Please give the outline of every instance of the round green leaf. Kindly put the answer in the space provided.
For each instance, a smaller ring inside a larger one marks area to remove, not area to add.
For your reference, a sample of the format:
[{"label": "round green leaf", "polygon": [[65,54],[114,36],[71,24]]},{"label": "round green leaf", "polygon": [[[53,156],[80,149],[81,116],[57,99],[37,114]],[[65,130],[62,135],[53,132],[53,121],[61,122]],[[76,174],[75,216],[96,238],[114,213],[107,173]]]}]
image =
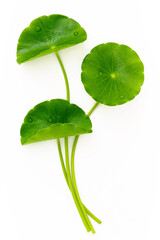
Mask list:
[{"label": "round green leaf", "polygon": [[125,45],[120,45],[116,43],[107,43],[99,45],[92,49],[90,53],[84,58],[82,65],[82,71],[81,78],[84,85],[85,89],[92,98],[98,102],[106,105],[113,106],[123,104],[131,100],[139,93],[144,80],[144,66],[136,52],[129,47]]},{"label": "round green leaf", "polygon": [[32,109],[28,113],[24,119],[24,123],[22,124],[20,132],[21,136],[21,141],[22,145],[31,143],[39,141],[61,138],[78,135],[86,133],[91,133],[92,124],[88,116],[84,112],[81,108],[74,104],[70,104],[68,101],[60,99],[53,99],[55,100],[45,101],[37,105]]},{"label": "round green leaf", "polygon": [[85,31],[79,24],[79,23],[72,19],[62,15],[54,14],[49,16],[42,16],[32,21],[29,27],[25,28],[21,34],[18,41],[17,50],[17,61],[19,64],[38,57],[51,53],[55,52],[60,50],[77,44],[82,42],[86,40],[87,36]]}]

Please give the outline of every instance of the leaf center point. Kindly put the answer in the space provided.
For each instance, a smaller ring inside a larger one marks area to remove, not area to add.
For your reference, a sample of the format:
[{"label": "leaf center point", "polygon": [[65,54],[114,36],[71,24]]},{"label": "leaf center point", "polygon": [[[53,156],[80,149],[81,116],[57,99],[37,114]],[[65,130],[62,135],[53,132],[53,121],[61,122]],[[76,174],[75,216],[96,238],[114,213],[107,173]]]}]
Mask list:
[{"label": "leaf center point", "polygon": [[110,75],[112,79],[116,77],[115,73],[111,73]]}]

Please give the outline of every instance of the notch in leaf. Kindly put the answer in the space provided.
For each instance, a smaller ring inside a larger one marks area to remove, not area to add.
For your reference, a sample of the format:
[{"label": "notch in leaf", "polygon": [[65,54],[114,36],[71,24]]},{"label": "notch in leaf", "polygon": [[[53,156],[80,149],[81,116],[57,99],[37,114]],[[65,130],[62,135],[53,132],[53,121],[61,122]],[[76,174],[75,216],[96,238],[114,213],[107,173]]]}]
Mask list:
[{"label": "notch in leaf", "polygon": [[116,43],[108,43],[104,44],[101,44],[92,49],[90,53],[84,58],[82,65],[82,69],[81,78],[84,85],[85,89],[92,98],[98,102],[106,105],[113,106],[123,104],[131,100],[139,93],[144,80],[144,66],[136,52],[129,47],[125,45],[120,45]]},{"label": "notch in leaf", "polygon": [[87,36],[85,30],[81,27],[79,23],[72,19],[62,15],[57,14],[53,14],[49,16],[42,16],[32,21],[29,27],[25,28],[21,34],[18,41],[17,50],[17,62],[20,64],[29,60],[55,52],[60,50],[77,44],[82,42],[86,40]]},{"label": "notch in leaf", "polygon": [[22,145],[40,141],[63,138],[65,137],[78,135],[80,134],[91,133],[92,124],[88,116],[84,112],[81,108],[74,104],[70,104],[68,101],[61,99],[54,99],[49,101],[45,101],[37,105],[32,109],[28,113],[24,119],[24,123],[22,124],[20,134],[21,132],[21,141]]}]

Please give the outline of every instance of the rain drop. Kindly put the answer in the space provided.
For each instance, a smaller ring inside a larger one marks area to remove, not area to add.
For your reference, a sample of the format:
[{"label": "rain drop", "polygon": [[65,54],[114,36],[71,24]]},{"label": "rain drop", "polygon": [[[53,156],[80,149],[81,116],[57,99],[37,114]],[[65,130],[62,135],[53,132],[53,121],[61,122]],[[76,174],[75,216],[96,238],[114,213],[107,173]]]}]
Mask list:
[{"label": "rain drop", "polygon": [[104,74],[101,72],[99,72],[99,76],[102,76]]},{"label": "rain drop", "polygon": [[35,28],[36,33],[37,32],[41,31],[41,27],[37,26]]},{"label": "rain drop", "polygon": [[121,94],[120,99],[123,99],[126,98],[122,95]]},{"label": "rain drop", "polygon": [[34,120],[30,117],[28,121],[31,122]]},{"label": "rain drop", "polygon": [[77,36],[78,34],[77,30],[75,33],[74,31],[74,36]]}]

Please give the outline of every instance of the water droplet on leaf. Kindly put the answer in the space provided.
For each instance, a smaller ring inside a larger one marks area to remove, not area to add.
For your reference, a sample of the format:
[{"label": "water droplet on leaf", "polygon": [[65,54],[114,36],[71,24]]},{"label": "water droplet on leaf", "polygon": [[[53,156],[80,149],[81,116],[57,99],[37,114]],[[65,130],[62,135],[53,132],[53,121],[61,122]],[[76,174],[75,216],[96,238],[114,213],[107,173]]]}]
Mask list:
[{"label": "water droplet on leaf", "polygon": [[31,117],[27,120],[30,122],[34,121],[33,120]]},{"label": "water droplet on leaf", "polygon": [[37,26],[35,28],[36,33],[37,32],[41,31],[41,27]]},{"label": "water droplet on leaf", "polygon": [[126,98],[122,95],[121,94],[120,99],[123,99]]},{"label": "water droplet on leaf", "polygon": [[77,36],[78,34],[77,30],[75,33],[74,31],[74,36]]}]

